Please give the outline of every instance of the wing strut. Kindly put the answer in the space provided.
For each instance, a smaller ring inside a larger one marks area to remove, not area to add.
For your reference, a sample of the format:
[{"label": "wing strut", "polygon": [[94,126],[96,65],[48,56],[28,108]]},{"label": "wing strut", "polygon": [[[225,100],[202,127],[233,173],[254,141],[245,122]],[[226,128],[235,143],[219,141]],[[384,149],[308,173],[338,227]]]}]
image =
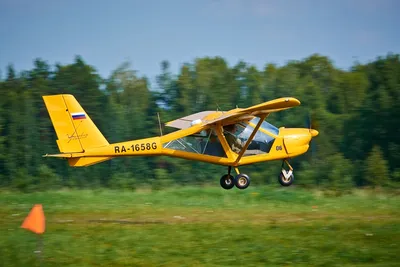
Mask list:
[{"label": "wing strut", "polygon": [[245,152],[252,141],[256,133],[264,120],[267,116],[269,114],[263,114],[259,117],[260,119],[253,131],[246,143],[245,145],[240,152],[239,155],[236,160],[235,163],[236,165],[239,162],[244,153]]}]

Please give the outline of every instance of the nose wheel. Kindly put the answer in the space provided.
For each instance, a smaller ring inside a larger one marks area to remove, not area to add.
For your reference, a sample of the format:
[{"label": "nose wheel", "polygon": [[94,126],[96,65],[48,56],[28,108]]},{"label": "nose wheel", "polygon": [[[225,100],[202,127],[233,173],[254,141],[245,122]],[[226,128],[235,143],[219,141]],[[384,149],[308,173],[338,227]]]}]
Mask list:
[{"label": "nose wheel", "polygon": [[235,178],[235,186],[239,189],[246,189],[250,184],[250,179],[248,175],[244,174],[238,174]]},{"label": "nose wheel", "polygon": [[239,189],[243,190],[247,188],[250,184],[250,178],[249,176],[245,174],[239,173],[239,171],[236,167],[235,170],[237,173],[236,177],[234,177],[230,174],[231,170],[231,167],[228,167],[228,174],[226,174],[221,177],[220,182],[221,187],[228,190],[233,188],[235,186]]},{"label": "nose wheel", "polygon": [[[289,186],[293,183],[294,179],[293,170],[292,166],[289,164],[287,160],[284,160],[282,163],[282,170],[278,177],[278,179],[279,183],[283,186]],[[288,171],[285,170],[283,165],[284,165],[285,162],[288,165],[289,169]]]}]

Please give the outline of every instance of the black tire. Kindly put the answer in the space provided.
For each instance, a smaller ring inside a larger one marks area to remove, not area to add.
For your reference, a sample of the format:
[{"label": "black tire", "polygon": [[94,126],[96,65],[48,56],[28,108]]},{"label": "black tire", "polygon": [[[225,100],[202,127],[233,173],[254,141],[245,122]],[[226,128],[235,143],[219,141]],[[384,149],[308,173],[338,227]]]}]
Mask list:
[{"label": "black tire", "polygon": [[283,186],[289,186],[293,183],[294,179],[294,177],[293,173],[287,178],[285,178],[284,174],[281,172],[278,178],[279,183]]},{"label": "black tire", "polygon": [[231,175],[226,174],[221,177],[220,182],[221,187],[228,190],[233,188],[235,186],[234,177]]},{"label": "black tire", "polygon": [[242,190],[247,188],[250,184],[250,179],[248,175],[244,174],[238,174],[235,179],[235,185],[237,188]]}]

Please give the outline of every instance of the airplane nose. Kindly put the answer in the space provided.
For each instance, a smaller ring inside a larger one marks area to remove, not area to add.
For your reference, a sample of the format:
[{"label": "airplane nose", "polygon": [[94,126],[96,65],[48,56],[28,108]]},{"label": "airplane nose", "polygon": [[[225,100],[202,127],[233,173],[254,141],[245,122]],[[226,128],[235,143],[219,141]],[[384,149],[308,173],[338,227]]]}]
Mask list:
[{"label": "airplane nose", "polygon": [[283,137],[284,142],[286,150],[288,154],[299,155],[304,153],[308,150],[311,139],[319,134],[318,130],[306,128],[282,128],[284,129],[280,129],[280,133]]},{"label": "airplane nose", "polygon": [[318,135],[319,133],[317,130],[313,129],[311,129],[310,132],[311,136],[314,137]]}]

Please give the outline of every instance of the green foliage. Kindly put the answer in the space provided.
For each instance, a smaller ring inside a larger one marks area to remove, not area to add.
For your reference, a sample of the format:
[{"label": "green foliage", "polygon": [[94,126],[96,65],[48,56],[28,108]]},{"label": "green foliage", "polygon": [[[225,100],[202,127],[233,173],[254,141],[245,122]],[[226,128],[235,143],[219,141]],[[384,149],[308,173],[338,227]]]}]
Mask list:
[{"label": "green foliage", "polygon": [[[157,88],[150,90],[147,77],[140,77],[127,61],[117,67],[108,78],[101,78],[95,68],[89,65],[78,55],[71,64],[51,66],[43,59],[36,59],[32,70],[17,73],[12,65],[8,65],[4,77],[0,82],[0,186],[15,188],[25,191],[53,189],[57,186],[85,188],[111,187],[135,190],[137,184],[150,184],[153,189],[160,189],[175,184],[218,184],[218,179],[227,171],[224,167],[173,158],[119,158],[86,168],[70,168],[67,164],[56,159],[43,159],[41,155],[58,151],[55,132],[41,97],[48,94],[68,93],[74,95],[85,109],[110,143],[159,135],[158,113],[162,123],[197,112],[207,110],[227,110],[237,107],[246,107],[283,96],[295,96],[302,102],[302,106],[269,115],[268,120],[279,127],[308,127],[308,119],[320,133],[307,154],[292,160],[297,185],[326,187],[336,192],[343,192],[354,186],[398,186],[400,165],[400,134],[399,130],[400,98],[400,55],[389,54],[365,65],[357,64],[347,71],[337,69],[329,58],[318,54],[314,54],[300,61],[291,61],[280,67],[267,63],[262,71],[242,60],[231,66],[221,57],[196,58],[192,63],[184,63],[177,75],[171,74],[169,61],[161,61],[161,71],[157,79]],[[275,184],[280,168],[280,162],[269,162],[240,168],[251,175],[253,186],[269,183]],[[171,128],[162,127],[163,133],[172,132]]]},{"label": "green foliage", "polygon": [[377,146],[374,146],[370,152],[365,162],[365,170],[364,174],[366,182],[370,185],[374,187],[379,186],[386,186],[389,180],[389,175],[387,163],[383,156],[381,149]]},{"label": "green foliage", "polygon": [[118,173],[113,174],[112,178],[110,179],[108,183],[108,187],[112,189],[119,189],[131,191],[135,191],[136,187],[137,187],[136,182],[136,180],[130,172],[120,173],[116,172]]},{"label": "green foliage", "polygon": [[40,164],[38,168],[37,181],[36,185],[37,189],[42,190],[57,189],[61,187],[62,185],[62,181],[60,176],[54,172],[54,170],[50,168],[46,165],[44,164]]},{"label": "green foliage", "polygon": [[[302,185],[310,187],[310,186],[317,185],[322,189],[337,191],[339,192],[351,189],[354,185],[355,169],[350,160],[345,158],[342,154],[336,153],[325,158],[321,160],[316,160],[311,163],[306,161],[302,162],[302,171],[300,172],[299,179],[298,183]],[[318,165],[318,168],[314,167]]]}]

